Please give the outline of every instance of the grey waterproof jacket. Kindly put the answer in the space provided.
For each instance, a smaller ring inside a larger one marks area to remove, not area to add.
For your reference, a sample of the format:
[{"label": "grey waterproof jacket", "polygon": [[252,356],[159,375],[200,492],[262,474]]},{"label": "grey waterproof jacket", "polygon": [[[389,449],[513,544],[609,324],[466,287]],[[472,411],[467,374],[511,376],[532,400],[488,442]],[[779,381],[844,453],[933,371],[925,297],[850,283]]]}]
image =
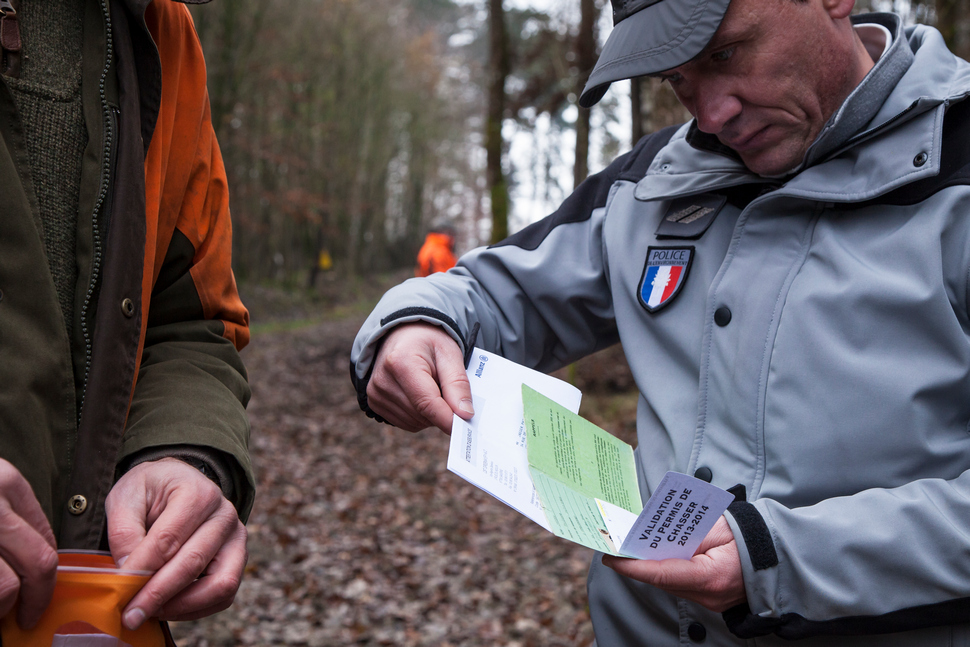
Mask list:
[{"label": "grey waterproof jacket", "polygon": [[546,372],[616,342],[621,342],[639,388],[637,465],[645,500],[668,469],[699,476],[737,495],[727,515],[740,552],[748,602],[721,615],[617,575],[594,558],[589,580],[590,607],[599,647],[623,645],[773,645],[804,637],[803,645],[969,645],[970,633],[970,180],[970,65],[948,53],[939,32],[922,26],[901,30],[897,17],[880,13],[856,20],[883,23],[894,35],[893,44],[825,128],[798,172],[786,179],[761,178],[691,125],[645,138],[634,150],[582,185],[555,214],[495,246],[470,252],[452,272],[406,282],[386,295],[359,333],[352,353],[352,374],[364,408],[366,383],[380,338],[394,325],[417,320],[438,323],[465,347],[478,325],[477,345]]}]

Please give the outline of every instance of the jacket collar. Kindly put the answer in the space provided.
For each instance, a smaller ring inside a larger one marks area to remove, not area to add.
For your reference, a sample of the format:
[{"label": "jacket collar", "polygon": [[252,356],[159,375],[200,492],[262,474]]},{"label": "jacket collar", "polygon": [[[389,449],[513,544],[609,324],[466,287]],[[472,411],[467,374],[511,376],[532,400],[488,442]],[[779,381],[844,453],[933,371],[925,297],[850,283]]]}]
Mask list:
[{"label": "jacket collar", "polygon": [[902,33],[902,20],[895,14],[883,13],[857,16],[853,18],[853,24],[873,23],[882,25],[891,33],[892,42],[863,80],[850,94],[839,109],[828,121],[814,142],[809,148],[801,165],[794,169],[795,173],[818,162],[842,146],[855,134],[862,130],[875,116],[914,61],[914,53]]}]

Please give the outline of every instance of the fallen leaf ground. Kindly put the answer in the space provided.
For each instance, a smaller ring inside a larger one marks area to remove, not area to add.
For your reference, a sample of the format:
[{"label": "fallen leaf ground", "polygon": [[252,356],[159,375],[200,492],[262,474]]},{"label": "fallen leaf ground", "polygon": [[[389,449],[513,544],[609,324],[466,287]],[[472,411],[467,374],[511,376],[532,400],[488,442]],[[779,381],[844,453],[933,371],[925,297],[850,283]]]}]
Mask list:
[{"label": "fallen leaf ground", "polygon": [[[555,537],[446,470],[447,437],[433,429],[415,435],[370,420],[360,412],[348,377],[351,342],[366,313],[357,301],[330,297],[307,305],[298,298],[281,299],[271,291],[250,290],[247,299],[256,322],[253,342],[244,352],[254,394],[249,409],[252,425],[251,449],[258,480],[257,501],[248,525],[250,555],[246,575],[232,608],[200,621],[172,624],[179,646],[280,645],[333,646],[356,645],[447,646],[588,646],[593,640],[586,601],[585,578],[592,551]],[[632,443],[636,397],[632,380],[619,352],[609,349],[558,373],[584,390],[583,414]]]}]

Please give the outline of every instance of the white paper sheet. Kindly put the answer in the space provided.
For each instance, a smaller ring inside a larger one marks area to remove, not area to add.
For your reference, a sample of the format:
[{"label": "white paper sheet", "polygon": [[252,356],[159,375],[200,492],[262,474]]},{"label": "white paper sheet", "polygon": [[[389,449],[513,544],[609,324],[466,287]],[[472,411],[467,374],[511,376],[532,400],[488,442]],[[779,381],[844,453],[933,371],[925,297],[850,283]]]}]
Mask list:
[{"label": "white paper sheet", "polygon": [[447,467],[453,472],[510,506],[548,530],[549,526],[530,476],[525,438],[521,386],[525,384],[573,412],[578,412],[582,393],[570,384],[512,362],[492,353],[474,348],[467,372],[471,386],[475,415],[468,423],[456,415],[453,422]]}]

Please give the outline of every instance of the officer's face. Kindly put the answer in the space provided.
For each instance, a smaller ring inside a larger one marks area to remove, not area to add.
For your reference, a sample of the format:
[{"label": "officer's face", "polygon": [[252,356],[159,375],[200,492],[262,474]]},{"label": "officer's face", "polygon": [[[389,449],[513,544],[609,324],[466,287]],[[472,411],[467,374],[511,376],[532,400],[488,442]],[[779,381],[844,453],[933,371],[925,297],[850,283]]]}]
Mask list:
[{"label": "officer's face", "polygon": [[724,19],[708,47],[695,60],[660,75],[669,81],[678,98],[696,119],[700,130],[717,136],[722,143],[736,151],[751,170],[766,176],[782,175],[798,165],[826,122],[873,64],[855,36],[847,19],[855,0],[732,0]]}]

